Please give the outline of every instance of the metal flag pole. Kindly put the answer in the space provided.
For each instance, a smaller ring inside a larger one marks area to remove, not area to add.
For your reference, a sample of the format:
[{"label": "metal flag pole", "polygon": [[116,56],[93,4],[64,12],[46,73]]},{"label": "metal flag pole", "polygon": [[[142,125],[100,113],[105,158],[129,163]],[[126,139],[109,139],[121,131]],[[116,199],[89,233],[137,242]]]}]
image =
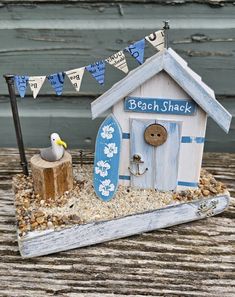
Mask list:
[{"label": "metal flag pole", "polygon": [[20,156],[21,164],[23,171],[24,175],[28,175],[28,168],[27,159],[26,159],[24,146],[21,128],[18,110],[16,98],[14,83],[14,75],[4,75],[4,77],[8,86],[8,90],[10,98],[11,107],[14,123],[18,147]]},{"label": "metal flag pole", "polygon": [[164,32],[164,46],[167,50],[168,46],[168,30],[170,29],[169,22],[170,21],[164,21],[164,28],[163,26]]}]

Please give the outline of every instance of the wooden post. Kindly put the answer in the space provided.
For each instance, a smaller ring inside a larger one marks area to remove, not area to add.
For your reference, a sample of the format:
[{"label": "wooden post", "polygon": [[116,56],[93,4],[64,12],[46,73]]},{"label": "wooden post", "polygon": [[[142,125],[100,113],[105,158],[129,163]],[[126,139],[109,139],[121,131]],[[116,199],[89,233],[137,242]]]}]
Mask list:
[{"label": "wooden post", "polygon": [[19,150],[21,163],[22,168],[25,175],[28,175],[28,167],[27,160],[25,154],[23,139],[21,128],[20,120],[18,110],[17,104],[15,91],[14,84],[14,75],[7,74],[5,75],[4,75],[6,82],[8,86],[8,90],[10,98],[10,102],[12,111],[13,118],[15,129],[17,142]]},{"label": "wooden post", "polygon": [[35,155],[31,158],[31,167],[35,193],[40,195],[41,198],[45,200],[57,198],[63,195],[65,191],[70,191],[73,187],[72,159],[71,155],[67,152],[66,152],[61,160],[54,162],[49,162],[42,159],[39,154]]},{"label": "wooden post", "polygon": [[163,26],[165,37],[164,46],[167,50],[168,46],[168,30],[170,29],[169,22],[170,21],[164,21],[164,28]]}]

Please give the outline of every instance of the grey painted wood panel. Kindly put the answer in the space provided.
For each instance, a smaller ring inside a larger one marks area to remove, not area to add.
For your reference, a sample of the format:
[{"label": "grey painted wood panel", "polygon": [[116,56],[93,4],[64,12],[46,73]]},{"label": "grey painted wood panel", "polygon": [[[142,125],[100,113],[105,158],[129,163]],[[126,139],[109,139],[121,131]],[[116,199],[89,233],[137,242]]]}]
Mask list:
[{"label": "grey painted wood panel", "polygon": [[[0,43],[0,64],[2,73],[9,72],[34,75],[41,74],[48,74],[58,71],[72,69],[76,66],[83,66],[96,60],[103,58],[124,47],[132,41],[140,39],[148,33],[162,26],[162,18],[171,19],[172,27],[169,33],[170,45],[188,61],[190,66],[219,94],[235,94],[235,87],[232,81],[235,66],[234,51],[234,16],[235,6],[225,6],[216,10],[204,5],[196,5],[192,4],[177,6],[162,6],[152,3],[141,5],[134,3],[122,4],[122,13],[120,14],[119,6],[106,3],[88,5],[79,3],[75,5],[58,4],[30,5],[17,5],[3,6],[0,11],[0,39],[5,41]],[[106,89],[101,87],[88,75],[84,77],[85,83],[80,90],[98,93]],[[109,66],[107,80],[107,88],[124,76],[121,72]],[[41,93],[53,94],[53,90],[46,84]],[[6,94],[7,90],[2,79],[0,85],[0,94]],[[67,80],[65,90],[75,93]],[[138,66],[133,59],[128,58],[131,67]],[[153,53],[153,48],[146,52],[146,58]]]},{"label": "grey painted wood panel", "polygon": [[[67,141],[70,148],[85,148],[94,149],[96,134],[103,118],[99,118],[95,120],[91,120],[90,104],[95,97],[92,94],[91,96],[77,97],[72,96],[54,97],[43,96],[38,101],[31,98],[26,98],[22,100],[18,99],[19,110],[21,118],[24,140],[26,147],[39,147],[48,145],[48,135],[54,131],[58,131]],[[211,119],[208,120],[205,148],[206,151],[229,152],[235,152],[235,98],[220,97],[219,101],[225,108],[231,111],[233,118],[229,134],[227,134]],[[15,136],[9,101],[8,97],[0,97],[0,147],[17,147]],[[35,128],[37,132],[35,135]]]},{"label": "grey painted wood panel", "polygon": [[[232,0],[222,0],[224,1],[216,0],[181,0],[179,3],[179,0],[168,0],[167,2],[164,0],[134,0],[136,1],[130,0],[112,0],[112,2],[113,3],[152,3],[168,5],[183,5],[188,3],[205,4],[205,6],[209,4],[209,6],[222,7],[226,4],[232,4],[235,2]],[[18,4],[23,3],[27,3],[31,4],[32,2],[31,0],[2,0],[2,3],[10,4],[11,3]],[[45,0],[35,0],[33,3],[39,3],[37,4],[48,3],[53,3],[57,4],[59,3],[64,4],[64,0],[49,0],[51,1]],[[65,2],[70,3],[79,3],[77,4],[88,3],[93,4],[97,2],[93,0],[68,0]],[[107,0],[102,0],[102,3],[110,3],[111,1]]]},{"label": "grey painted wood panel", "polygon": [[[20,115],[25,146],[28,147],[43,147],[48,146],[48,136],[53,132],[57,131],[67,142],[69,148],[90,148],[94,149],[96,134],[103,119],[102,118],[92,121],[91,119],[90,106],[93,96],[89,97],[86,96],[82,98],[70,97],[63,98],[51,97],[44,97],[39,100],[35,100],[31,98],[27,98],[18,100],[19,113]],[[10,105],[8,99],[2,99],[0,102],[0,147],[17,147],[13,122],[11,115]]]},{"label": "grey painted wood panel", "polygon": [[[229,4],[217,9],[213,9],[207,5],[198,5],[199,0],[194,5],[192,2],[186,5],[167,5],[170,1],[163,1],[165,5],[159,5],[154,1],[142,1],[146,5],[144,5],[137,1],[118,1],[118,2],[106,0],[101,2],[94,1],[80,1],[72,0],[73,5],[69,4],[67,6],[67,2],[55,0],[34,1],[33,4],[31,0],[17,1],[2,0],[1,3],[5,2],[1,7],[1,11],[6,17],[2,19],[23,20],[35,20],[42,19],[42,17],[54,20],[58,20],[58,15],[63,19],[75,20],[78,12],[80,12],[80,19],[85,19],[89,18],[93,20],[94,13],[96,13],[96,20],[105,18],[120,19],[124,20],[126,16],[132,16],[133,20],[137,19],[141,12],[143,17],[147,15],[152,19],[156,16],[156,26],[162,25],[162,19],[167,13],[178,29],[181,20],[189,20],[189,15],[186,15],[187,12],[191,17],[189,22],[183,24],[184,28],[199,28],[206,24],[195,20],[197,19],[205,19],[210,16],[211,16],[210,22],[207,22],[206,28],[213,28],[213,24],[211,22],[215,21],[218,15],[222,18],[217,21],[217,26],[232,28],[233,22],[228,23],[230,18],[232,22],[233,11],[230,9],[234,7],[232,0]],[[122,10],[121,12],[118,4],[123,2],[121,6]],[[142,28],[149,23],[144,24],[139,24]],[[208,0],[208,2],[213,2],[213,0]],[[45,24],[41,24],[41,26],[47,26]],[[6,5],[8,1],[10,5]],[[5,22],[5,26],[9,25]],[[68,23],[64,25],[68,27]],[[218,2],[221,0],[214,0]],[[116,26],[119,24],[112,24]],[[91,22],[88,26],[92,24]]]},{"label": "grey painted wood panel", "polygon": [[[134,40],[138,40],[148,33],[162,26],[162,19],[171,19],[171,29],[169,33],[170,46],[177,51],[202,78],[206,83],[214,89],[217,95],[230,95],[220,101],[233,114],[235,88],[234,79],[235,59],[234,55],[235,39],[234,19],[235,9],[232,1],[193,1],[163,1],[103,1],[99,3],[92,1],[49,1],[20,1],[3,0],[0,11],[0,40],[5,42],[0,42],[0,75],[8,72],[24,74],[46,74],[85,65],[93,61],[107,56],[124,47]],[[69,136],[70,142],[73,147],[80,145],[89,147],[93,145],[85,143],[76,127],[84,121],[83,127],[89,127],[89,131],[94,137],[100,122],[92,123],[84,110],[84,117],[80,119],[83,109],[70,121],[69,117],[79,109],[79,103],[74,103],[82,97],[78,96],[71,99],[73,103],[64,105],[64,113],[68,114],[63,120],[63,124],[60,128],[62,134],[66,134],[68,126],[71,132]],[[62,102],[60,98],[49,98],[44,110],[45,116],[40,115],[34,119],[29,117],[22,116],[26,146],[40,146],[40,142],[44,144],[43,136],[37,140],[31,127],[33,121],[41,134],[46,136],[48,131],[57,127],[60,122],[56,114],[53,118],[49,113],[56,100]],[[226,135],[209,119],[207,137],[205,146],[206,150],[215,151],[234,151],[235,143],[235,123],[233,119],[230,134]],[[123,77],[123,73],[107,65],[106,87],[102,88],[87,73],[80,92],[92,94],[91,99],[106,90]],[[12,123],[9,114],[8,104],[0,101],[0,146],[16,146],[15,138]],[[66,100],[68,93],[77,96],[67,78],[65,84]],[[52,89],[47,82],[42,90],[41,94],[54,94]],[[4,81],[0,78],[0,95],[8,93]],[[128,57],[128,63],[131,69],[137,66],[134,59]],[[150,46],[146,51],[146,57],[150,56],[155,52]],[[34,108],[30,107],[28,112],[33,114]],[[170,5],[176,2],[180,5]],[[60,29],[54,29],[59,25]],[[90,108],[88,103],[87,110]]]}]

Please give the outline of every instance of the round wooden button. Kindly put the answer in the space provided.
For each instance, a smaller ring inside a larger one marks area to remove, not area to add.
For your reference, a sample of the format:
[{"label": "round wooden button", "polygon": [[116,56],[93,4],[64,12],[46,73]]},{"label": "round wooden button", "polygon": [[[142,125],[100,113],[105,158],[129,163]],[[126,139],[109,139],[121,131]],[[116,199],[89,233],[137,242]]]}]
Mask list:
[{"label": "round wooden button", "polygon": [[167,131],[162,125],[156,124],[152,124],[146,128],[144,134],[144,138],[147,143],[153,146],[157,146],[155,147],[162,145],[167,139]]}]

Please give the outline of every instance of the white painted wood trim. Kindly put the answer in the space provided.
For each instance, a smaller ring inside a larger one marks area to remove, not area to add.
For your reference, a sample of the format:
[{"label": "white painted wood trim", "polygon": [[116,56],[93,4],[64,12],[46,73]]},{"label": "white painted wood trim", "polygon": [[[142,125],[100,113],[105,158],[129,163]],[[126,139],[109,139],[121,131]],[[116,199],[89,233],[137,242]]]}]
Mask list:
[{"label": "white painted wood trim", "polygon": [[228,133],[230,127],[232,116],[215,98],[211,96],[211,92],[207,90],[203,84],[199,81],[192,78],[192,73],[187,69],[190,69],[175,59],[173,55],[168,52],[164,55],[164,64],[163,68],[195,101],[224,131]]},{"label": "white painted wood trim", "polygon": [[188,67],[184,60],[177,55],[172,49],[165,49],[148,59],[140,66],[132,71],[124,78],[117,83],[101,96],[91,103],[92,119],[96,118],[104,112],[133,91],[139,86],[161,71],[164,70],[192,97],[207,114],[211,116],[216,123],[226,132],[228,133],[230,127],[232,116],[214,97],[214,93],[200,78],[197,74]]},{"label": "white painted wood trim", "polygon": [[194,78],[210,93],[211,97],[215,98],[215,96],[214,92],[209,86],[204,83],[199,75],[190,68],[188,67],[188,63],[181,57],[171,48],[168,48],[168,53],[172,55],[175,59],[176,60],[183,66],[187,67],[187,71],[190,72],[191,76]]},{"label": "white painted wood trim", "polygon": [[107,110],[120,100],[130,93],[147,80],[154,76],[156,73],[160,72],[163,68],[163,55],[166,50],[163,50],[145,61],[145,63],[141,65],[137,68],[133,70],[124,78],[118,82],[110,89],[94,101],[91,104],[91,110],[93,119],[97,117]]},{"label": "white painted wood trim", "polygon": [[[78,225],[65,229],[60,230],[34,231],[29,233],[23,238],[18,238],[18,241],[21,255],[25,258],[40,256],[66,250],[82,247],[129,236],[140,233],[184,223],[205,218],[205,217],[218,214],[222,212],[228,207],[229,201],[229,193],[223,195],[206,198],[187,203],[178,204],[148,212],[128,216],[113,220],[107,221],[96,222],[83,225]],[[212,209],[213,203],[217,206],[213,209],[213,213],[205,212],[198,213],[200,207],[204,206],[206,208]]]}]

